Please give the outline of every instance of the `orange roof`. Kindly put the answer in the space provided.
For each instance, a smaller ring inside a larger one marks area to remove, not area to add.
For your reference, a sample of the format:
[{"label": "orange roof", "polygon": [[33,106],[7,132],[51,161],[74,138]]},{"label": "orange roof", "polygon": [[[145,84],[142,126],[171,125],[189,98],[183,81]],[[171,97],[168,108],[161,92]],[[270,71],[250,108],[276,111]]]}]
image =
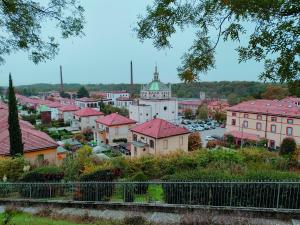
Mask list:
[{"label": "orange roof", "polygon": [[63,106],[59,108],[59,111],[63,112],[78,111],[80,108],[75,105],[65,105],[67,106]]}]

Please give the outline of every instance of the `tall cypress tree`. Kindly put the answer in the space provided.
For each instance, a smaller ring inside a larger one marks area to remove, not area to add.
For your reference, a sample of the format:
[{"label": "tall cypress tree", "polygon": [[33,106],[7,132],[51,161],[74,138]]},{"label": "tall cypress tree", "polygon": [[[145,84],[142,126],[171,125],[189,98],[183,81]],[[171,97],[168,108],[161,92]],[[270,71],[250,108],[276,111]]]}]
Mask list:
[{"label": "tall cypress tree", "polygon": [[22,141],[22,135],[19,123],[18,110],[17,106],[17,102],[13,85],[11,74],[9,74],[9,78],[8,99],[9,112],[8,119],[9,130],[10,146],[10,155],[12,156],[23,155],[23,149],[24,147]]}]

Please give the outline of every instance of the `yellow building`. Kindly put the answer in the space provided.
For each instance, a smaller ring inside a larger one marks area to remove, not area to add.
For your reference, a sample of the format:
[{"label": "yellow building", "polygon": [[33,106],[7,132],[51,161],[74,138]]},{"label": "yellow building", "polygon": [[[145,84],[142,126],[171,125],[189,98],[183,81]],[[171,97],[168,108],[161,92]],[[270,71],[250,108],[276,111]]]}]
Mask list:
[{"label": "yellow building", "polygon": [[[28,122],[24,121],[20,119],[19,122],[22,134],[22,138],[24,146],[24,157],[33,164],[40,162],[44,162],[46,161],[54,164],[58,162],[57,150],[58,144],[50,137],[45,133],[35,129],[35,127]],[[10,144],[8,126],[8,112],[7,105],[1,103],[0,106],[0,156],[10,156]]]},{"label": "yellow building", "polygon": [[183,127],[180,127],[169,122],[168,121],[156,118],[142,124],[138,125],[131,129],[132,138],[131,151],[131,157],[137,157],[142,156],[146,154],[154,154],[156,155],[169,153],[173,151],[179,150],[188,151],[188,142],[189,130]]}]

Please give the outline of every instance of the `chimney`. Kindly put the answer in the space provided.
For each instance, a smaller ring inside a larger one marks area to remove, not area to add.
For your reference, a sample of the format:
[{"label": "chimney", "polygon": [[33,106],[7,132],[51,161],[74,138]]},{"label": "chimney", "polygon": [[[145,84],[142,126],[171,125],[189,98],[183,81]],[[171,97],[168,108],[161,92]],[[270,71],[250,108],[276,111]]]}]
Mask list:
[{"label": "chimney", "polygon": [[60,80],[61,84],[60,91],[63,92],[64,92],[64,88],[63,79],[62,71],[62,67],[60,64]]},{"label": "chimney", "polygon": [[133,64],[131,60],[130,63],[130,84],[131,88],[130,86],[131,89],[130,94],[131,92],[131,96],[133,96]]}]

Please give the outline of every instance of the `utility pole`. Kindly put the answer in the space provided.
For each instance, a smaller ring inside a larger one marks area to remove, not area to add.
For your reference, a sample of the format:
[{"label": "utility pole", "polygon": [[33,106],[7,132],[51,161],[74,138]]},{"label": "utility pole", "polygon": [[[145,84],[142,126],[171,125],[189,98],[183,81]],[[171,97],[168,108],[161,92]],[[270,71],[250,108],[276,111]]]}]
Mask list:
[{"label": "utility pole", "polygon": [[60,90],[62,94],[64,91],[63,77],[62,71],[62,67],[60,64],[60,81],[61,85]]}]

